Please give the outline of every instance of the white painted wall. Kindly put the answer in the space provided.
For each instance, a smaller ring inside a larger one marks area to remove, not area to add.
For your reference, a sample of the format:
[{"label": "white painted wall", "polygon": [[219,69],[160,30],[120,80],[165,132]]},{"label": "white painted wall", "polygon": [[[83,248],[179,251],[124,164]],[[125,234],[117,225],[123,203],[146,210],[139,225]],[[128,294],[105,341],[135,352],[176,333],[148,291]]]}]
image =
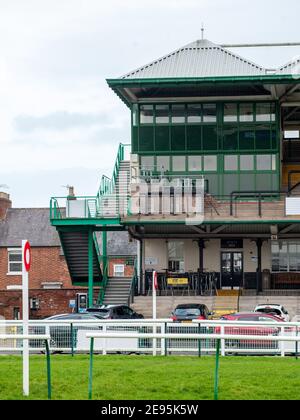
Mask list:
[{"label": "white painted wall", "polygon": [[[145,258],[153,258],[157,260],[157,264],[153,265],[145,265],[145,269],[154,269],[160,271],[167,269],[168,265],[168,256],[167,243],[165,239],[147,239],[145,242]],[[213,271],[220,272],[221,254],[221,244],[219,239],[213,239],[205,243],[204,258],[204,269],[207,271]],[[185,271],[197,271],[199,267],[199,251],[198,244],[192,240],[182,240],[185,245]],[[250,239],[244,239],[244,248],[236,251],[242,251],[244,254],[244,272],[255,272],[257,267],[257,260],[254,258],[257,257],[257,250],[256,243],[251,241]],[[271,242],[269,241],[263,243],[262,254],[262,270],[267,269],[271,270]]]}]

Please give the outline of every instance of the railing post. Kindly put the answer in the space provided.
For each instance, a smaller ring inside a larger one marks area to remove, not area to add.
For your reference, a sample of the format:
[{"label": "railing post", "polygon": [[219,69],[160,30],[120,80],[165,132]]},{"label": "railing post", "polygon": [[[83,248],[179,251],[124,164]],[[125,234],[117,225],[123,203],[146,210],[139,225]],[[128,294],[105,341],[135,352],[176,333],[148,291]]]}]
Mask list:
[{"label": "railing post", "polygon": [[[225,357],[226,353],[225,343],[225,339],[222,339],[221,342],[221,356],[224,357]],[[221,327],[221,335],[224,335],[225,333],[225,328],[223,324]]]},{"label": "railing post", "polygon": [[220,339],[217,339],[216,359],[215,371],[215,375],[214,394],[214,400],[216,401],[218,400],[219,386],[219,357],[221,341]]},{"label": "railing post", "polygon": [[[281,357],[285,357],[285,343],[284,341],[280,341]],[[280,336],[283,337],[284,335],[284,333],[285,327],[281,327],[280,330]]]},{"label": "railing post", "polygon": [[51,379],[51,372],[50,355],[50,351],[49,344],[48,340],[45,340],[46,353],[47,365],[47,385],[48,395],[48,399],[51,400],[52,396]]},{"label": "railing post", "polygon": [[[103,356],[107,355],[107,340],[105,337],[103,340],[103,349],[102,354]],[[107,325],[105,324],[104,323],[102,329],[103,333],[107,333]]]},{"label": "railing post", "polygon": [[90,345],[90,356],[89,373],[89,378],[88,395],[88,399],[90,400],[92,399],[92,395],[93,377],[93,361],[94,343],[94,338],[91,338]]}]

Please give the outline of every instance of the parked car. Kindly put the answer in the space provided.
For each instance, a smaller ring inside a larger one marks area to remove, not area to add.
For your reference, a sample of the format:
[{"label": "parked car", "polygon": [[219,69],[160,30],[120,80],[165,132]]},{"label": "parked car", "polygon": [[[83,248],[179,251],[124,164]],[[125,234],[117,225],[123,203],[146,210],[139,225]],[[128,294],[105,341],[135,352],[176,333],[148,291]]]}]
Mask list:
[{"label": "parked car", "polygon": [[[44,320],[47,321],[58,321],[65,322],[70,325],[50,325],[49,329],[51,340],[51,347],[54,347],[58,349],[71,349],[72,345],[71,323],[77,321],[101,321],[102,317],[95,313],[73,313],[71,314],[62,314],[49,317]],[[75,327],[73,333],[73,345],[75,346],[76,342],[77,332],[80,327]],[[82,328],[86,329],[85,325]],[[92,328],[97,328],[96,326]]]},{"label": "parked car", "polygon": [[264,314],[269,314],[274,315],[282,319],[283,321],[288,322],[290,321],[290,317],[288,311],[282,305],[278,304],[262,304],[255,307],[254,312],[256,312]]},{"label": "parked car", "polygon": [[206,305],[202,304],[181,304],[183,305],[178,305],[175,309],[172,314],[172,320],[176,322],[191,322],[196,319],[201,320],[208,320],[211,314],[208,309]]},{"label": "parked car", "polygon": [[[278,336],[280,332],[280,328],[275,326],[274,327],[270,326],[247,325],[243,326],[229,326],[224,328],[224,333],[228,335],[236,335],[271,336]],[[233,321],[240,322],[244,321],[256,323],[259,322],[282,323],[282,319],[278,317],[271,314],[262,314],[253,312],[251,313],[237,313],[228,315],[224,315],[220,320],[227,321]],[[236,347],[243,347],[255,349],[266,348],[277,348],[278,343],[270,341],[254,340],[233,340],[230,344]],[[221,327],[217,327],[214,332],[221,333]]]},{"label": "parked car", "polygon": [[87,310],[87,313],[92,313],[98,317],[99,318],[104,320],[117,319],[143,319],[144,317],[143,315],[138,313],[134,311],[129,307],[125,305],[109,305],[105,306],[101,306],[100,308],[92,308]]}]

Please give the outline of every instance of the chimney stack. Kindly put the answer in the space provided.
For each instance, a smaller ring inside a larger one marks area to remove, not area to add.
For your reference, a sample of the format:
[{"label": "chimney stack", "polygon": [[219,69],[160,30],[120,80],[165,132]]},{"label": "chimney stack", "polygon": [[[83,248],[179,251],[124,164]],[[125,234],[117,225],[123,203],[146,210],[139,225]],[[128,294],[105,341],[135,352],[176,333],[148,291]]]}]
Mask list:
[{"label": "chimney stack", "polygon": [[76,199],[75,195],[74,188],[73,186],[67,186],[68,190],[68,200],[72,200]]},{"label": "chimney stack", "polygon": [[0,220],[4,220],[6,217],[7,210],[11,208],[12,206],[12,201],[11,203],[9,194],[2,192],[0,192]]}]

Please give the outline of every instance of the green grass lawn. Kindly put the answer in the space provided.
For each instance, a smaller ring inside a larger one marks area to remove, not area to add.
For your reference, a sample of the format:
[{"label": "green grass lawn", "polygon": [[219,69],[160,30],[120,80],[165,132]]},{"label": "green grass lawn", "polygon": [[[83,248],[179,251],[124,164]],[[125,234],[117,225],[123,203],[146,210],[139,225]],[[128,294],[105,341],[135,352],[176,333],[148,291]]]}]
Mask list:
[{"label": "green grass lawn", "polygon": [[[94,356],[94,375],[93,398],[101,400],[121,399],[130,400],[206,400],[213,399],[215,357],[205,357],[201,358],[180,356],[161,357],[141,356]],[[227,357],[220,359],[220,375],[219,398],[224,399],[244,400],[251,399],[289,399],[300,400],[300,361],[291,358],[257,357]],[[53,399],[86,399],[88,392],[88,379],[89,357],[80,355],[73,357],[66,355],[56,355],[51,357],[52,369],[52,389]],[[22,358],[17,356],[0,356],[0,399],[22,399]],[[30,362],[31,369],[30,373],[31,399],[47,399],[47,393],[45,356],[32,356]]]}]

